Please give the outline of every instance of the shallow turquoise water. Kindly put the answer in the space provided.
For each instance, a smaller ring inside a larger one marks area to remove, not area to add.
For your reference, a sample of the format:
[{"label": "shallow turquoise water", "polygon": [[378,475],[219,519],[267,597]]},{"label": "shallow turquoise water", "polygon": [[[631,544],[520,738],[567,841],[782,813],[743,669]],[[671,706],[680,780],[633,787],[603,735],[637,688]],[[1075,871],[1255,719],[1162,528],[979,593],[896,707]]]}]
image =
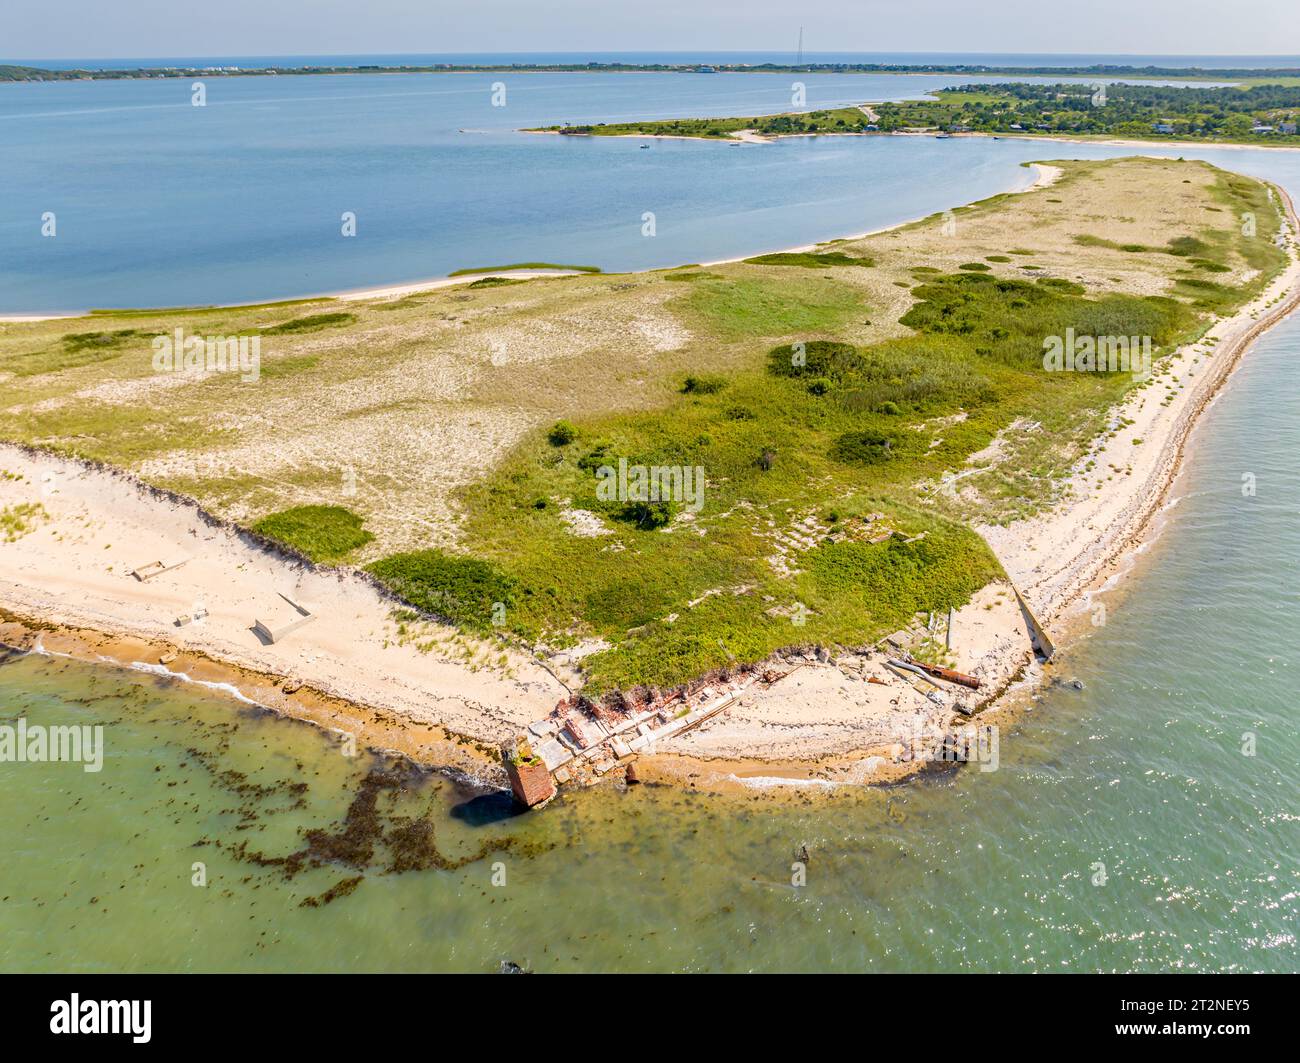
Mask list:
[{"label": "shallow turquoise water", "polygon": [[[1295,970],[1300,840],[1294,685],[1300,670],[1300,470],[1300,323],[1294,320],[1262,341],[1205,422],[1183,499],[1131,591],[1112,601],[1107,624],[1060,663],[1058,673],[1084,680],[1085,690],[1051,689],[1002,741],[997,772],[965,771],[890,790],[843,789],[826,801],[784,804],[647,787],[591,791],[562,799],[541,813],[512,818],[501,798],[434,774],[407,780],[398,798],[380,794],[382,833],[414,815],[432,824],[439,853],[453,861],[499,843],[515,845],[450,870],[387,871],[393,854],[381,840],[366,871],[331,863],[294,876],[232,855],[239,842],[272,858],[303,849],[306,829],[337,831],[372,762],[346,760],[327,736],[190,687],[162,686],[151,677],[30,656],[0,666],[4,722],[103,722],[109,755],[98,776],[66,765],[0,765],[0,968],[99,970],[495,970],[506,959],[539,970]],[[355,892],[314,908],[301,903],[361,873]],[[806,886],[792,886],[792,861],[801,845],[809,848]],[[1258,494],[1242,497],[1241,473],[1256,474]],[[191,885],[194,861],[207,864],[207,886]],[[1242,755],[1245,733],[1255,734],[1255,756]]]}]

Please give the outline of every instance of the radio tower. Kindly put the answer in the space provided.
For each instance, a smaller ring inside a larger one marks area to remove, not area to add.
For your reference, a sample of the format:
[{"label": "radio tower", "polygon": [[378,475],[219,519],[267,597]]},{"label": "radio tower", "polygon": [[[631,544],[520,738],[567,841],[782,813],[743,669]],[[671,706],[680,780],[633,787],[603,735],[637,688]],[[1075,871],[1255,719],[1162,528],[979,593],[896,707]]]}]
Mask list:
[{"label": "radio tower", "polygon": [[803,63],[803,28],[801,25],[799,31],[797,58],[796,67],[802,67]]}]

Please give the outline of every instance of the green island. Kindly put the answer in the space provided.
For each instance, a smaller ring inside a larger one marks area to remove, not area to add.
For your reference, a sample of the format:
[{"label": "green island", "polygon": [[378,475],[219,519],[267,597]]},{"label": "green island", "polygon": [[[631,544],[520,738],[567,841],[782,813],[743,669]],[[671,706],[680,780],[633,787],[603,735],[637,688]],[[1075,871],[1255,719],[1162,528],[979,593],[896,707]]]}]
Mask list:
[{"label": "green island", "polygon": [[[741,262],[631,274],[584,273],[366,298],[172,311],[149,310],[0,325],[0,438],[121,467],[318,561],[364,568],[398,595],[404,632],[440,617],[489,647],[498,639],[552,647],[588,645],[583,665],[591,691],[672,685],[794,645],[864,645],[898,628],[918,612],[962,605],[1001,571],[977,529],[1038,513],[1076,488],[1070,481],[1097,442],[1120,428],[1113,406],[1134,387],[1161,403],[1180,389],[1158,359],[1257,295],[1285,264],[1276,194],[1264,183],[1194,161],[1129,158],[1094,162],[1058,161],[1052,187],[999,196],[869,237]],[[153,371],[150,338],[180,328],[197,336],[261,336],[261,374],[255,383],[217,371],[177,383]],[[1146,380],[1123,372],[1044,372],[1044,337],[1077,334],[1152,337],[1157,363]],[[695,496],[643,499],[602,494],[602,468],[699,469]],[[1236,221],[1246,211],[1259,220],[1249,236]],[[960,469],[961,492],[943,489]]]},{"label": "green island", "polygon": [[971,85],[936,91],[930,99],[869,104],[855,107],[748,117],[687,119],[545,127],[545,131],[568,135],[728,138],[746,132],[762,137],[856,133],[931,132],[1144,139],[1300,146],[1300,83],[1208,88],[1113,84],[1101,88],[1073,82],[1051,85],[1011,83],[996,85]]}]

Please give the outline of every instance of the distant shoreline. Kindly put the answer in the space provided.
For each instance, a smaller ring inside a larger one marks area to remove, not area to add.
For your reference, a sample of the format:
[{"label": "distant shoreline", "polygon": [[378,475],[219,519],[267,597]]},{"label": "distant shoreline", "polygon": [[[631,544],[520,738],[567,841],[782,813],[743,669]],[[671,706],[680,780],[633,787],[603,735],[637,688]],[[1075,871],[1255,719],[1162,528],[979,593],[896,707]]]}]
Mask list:
[{"label": "distant shoreline", "polygon": [[0,82],[27,82],[100,80],[144,80],[162,78],[275,76],[314,76],[334,74],[495,73],[681,73],[870,74],[1131,78],[1141,80],[1168,79],[1203,81],[1255,81],[1272,78],[1300,78],[1300,67],[1250,68],[1159,67],[1098,64],[1079,66],[1045,66],[1025,67],[973,64],[807,63],[786,64],[628,63],[446,64],[410,65],[325,65],[241,67],[207,66],[186,67],[80,68],[61,69],[15,64],[0,64]]}]

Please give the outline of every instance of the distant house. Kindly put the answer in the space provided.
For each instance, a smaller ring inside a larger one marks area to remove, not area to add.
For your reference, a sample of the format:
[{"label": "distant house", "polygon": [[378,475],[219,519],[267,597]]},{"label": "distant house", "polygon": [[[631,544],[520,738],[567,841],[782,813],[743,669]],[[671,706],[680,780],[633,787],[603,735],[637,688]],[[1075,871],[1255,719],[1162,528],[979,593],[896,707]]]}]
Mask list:
[{"label": "distant house", "polygon": [[967,133],[971,131],[971,127],[967,125],[955,124],[949,127],[949,131],[955,133]]},{"label": "distant house", "polygon": [[1275,132],[1274,126],[1257,122],[1252,128],[1252,133],[1259,134],[1271,134]]},{"label": "distant house", "polygon": [[707,65],[700,65],[695,70],[696,73],[715,73],[717,68]]},{"label": "distant house", "polygon": [[1013,130],[1018,130],[1018,131],[1023,129],[1022,123],[1012,123],[1009,128]]},{"label": "distant house", "polygon": [[879,131],[879,125],[872,123],[866,125],[866,130],[872,132]]},{"label": "distant house", "polygon": [[1174,128],[1172,124],[1165,122],[1162,122],[1153,124],[1153,132],[1160,134],[1171,134],[1174,132]]},{"label": "distant house", "polygon": [[1297,124],[1294,122],[1286,122],[1280,124],[1278,128],[1280,133],[1287,135],[1295,135],[1297,131]]}]

